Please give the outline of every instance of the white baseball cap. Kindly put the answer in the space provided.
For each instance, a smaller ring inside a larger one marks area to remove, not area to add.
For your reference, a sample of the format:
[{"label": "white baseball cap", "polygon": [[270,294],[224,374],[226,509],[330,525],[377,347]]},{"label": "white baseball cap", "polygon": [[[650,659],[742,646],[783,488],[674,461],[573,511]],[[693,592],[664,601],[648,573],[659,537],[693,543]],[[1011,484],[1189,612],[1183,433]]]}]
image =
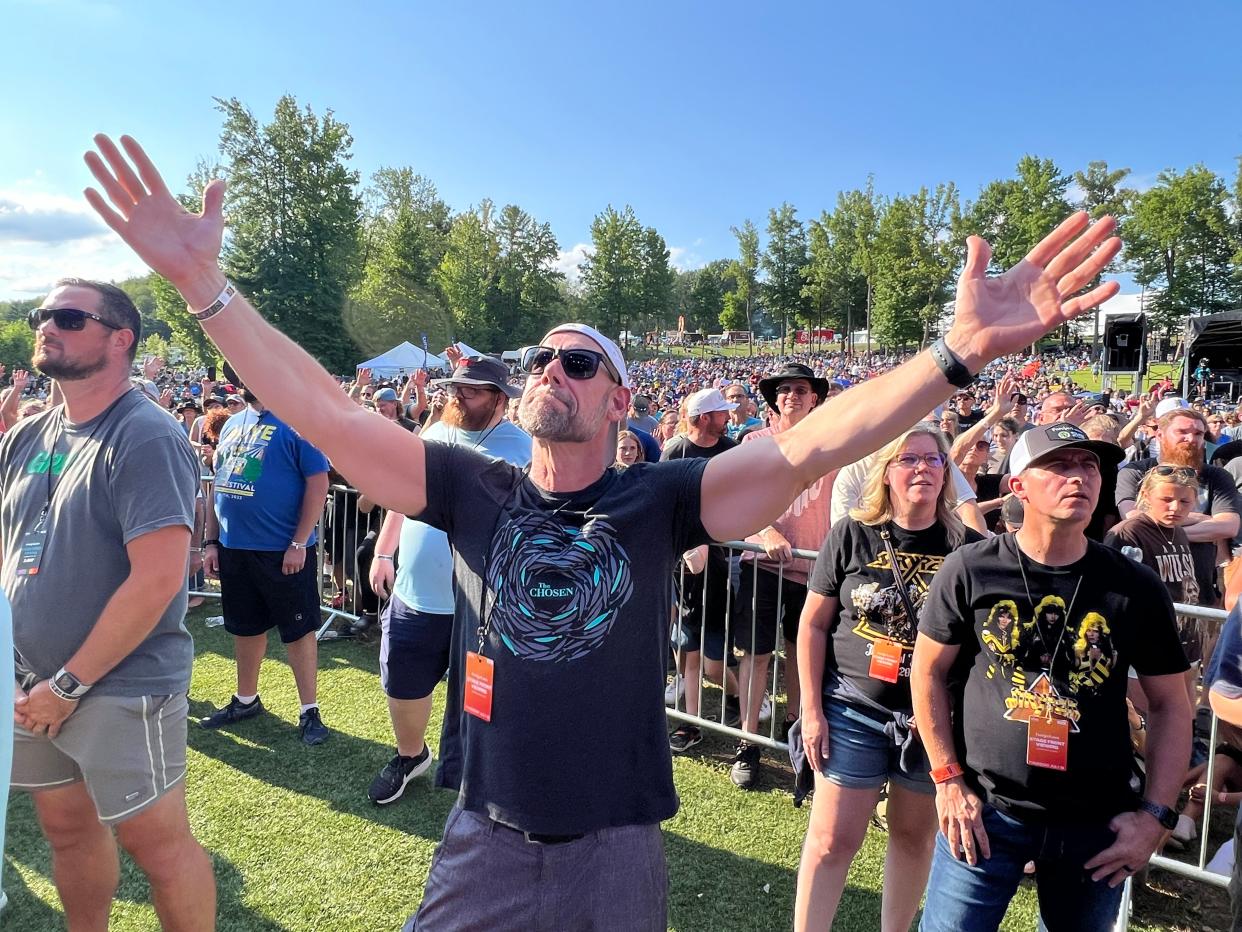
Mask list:
[{"label": "white baseball cap", "polygon": [[616,343],[591,326],[580,323],[571,322],[556,326],[545,334],[544,340],[556,333],[572,332],[586,336],[598,344],[619,375],[621,387],[631,388],[625,361],[620,349]]},{"label": "white baseball cap", "polygon": [[702,414],[720,411],[733,411],[739,405],[727,401],[719,389],[704,389],[690,395],[687,401],[687,417],[694,417]]},{"label": "white baseball cap", "polygon": [[1155,418],[1158,420],[1168,413],[1181,409],[1190,408],[1190,404],[1184,398],[1178,397],[1169,397],[1161,400],[1157,405],[1155,409]]}]

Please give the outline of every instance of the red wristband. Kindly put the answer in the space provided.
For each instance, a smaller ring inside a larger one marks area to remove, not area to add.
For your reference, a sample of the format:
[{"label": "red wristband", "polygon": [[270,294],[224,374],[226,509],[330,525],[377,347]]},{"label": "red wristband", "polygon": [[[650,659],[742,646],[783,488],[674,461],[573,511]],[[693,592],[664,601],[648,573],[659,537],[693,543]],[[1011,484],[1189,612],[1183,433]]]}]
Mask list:
[{"label": "red wristband", "polygon": [[963,775],[963,768],[956,762],[952,762],[930,771],[930,776],[933,783],[940,784]]}]

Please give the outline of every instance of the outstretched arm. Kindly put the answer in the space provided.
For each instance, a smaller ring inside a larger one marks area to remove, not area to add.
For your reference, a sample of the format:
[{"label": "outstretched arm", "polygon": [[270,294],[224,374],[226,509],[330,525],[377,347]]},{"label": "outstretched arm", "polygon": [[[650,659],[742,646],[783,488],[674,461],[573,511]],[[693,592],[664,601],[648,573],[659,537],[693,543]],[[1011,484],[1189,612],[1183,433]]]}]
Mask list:
[{"label": "outstretched arm", "polygon": [[[858,460],[916,423],[923,415],[948,397],[952,388],[926,351],[896,369],[829,400],[791,430],[741,446],[709,461],[702,480],[702,520],[707,531],[718,541],[745,537],[775,520],[798,494],[830,470]],[[954,322],[944,340],[970,372],[978,372],[988,361],[1030,345],[1047,332],[1113,296],[1120,287],[1110,281],[1074,298],[1120,251],[1120,240],[1111,235],[1116,223],[1110,216],[1091,223],[1086,212],[1075,213],[1040,242],[1020,263],[999,277],[986,277],[991,248],[979,237],[969,237],[967,260],[958,284]]]},{"label": "outstretched arm", "polygon": [[[351,483],[383,506],[407,514],[419,514],[425,507],[425,461],[422,441],[393,422],[352,402],[328,373],[307,352],[266,322],[239,293],[223,311],[202,325],[250,389],[270,408],[324,453]],[[133,138],[121,136],[124,156],[108,136],[95,136],[98,152],[88,152],[84,159],[108,198],[89,187],[84,195],[101,217],[151,268],[172,282],[190,307],[199,311],[213,304],[227,282],[218,264],[223,231],[223,182],[213,180],[204,191],[202,215],[190,214],[173,198],[152,162]]]}]

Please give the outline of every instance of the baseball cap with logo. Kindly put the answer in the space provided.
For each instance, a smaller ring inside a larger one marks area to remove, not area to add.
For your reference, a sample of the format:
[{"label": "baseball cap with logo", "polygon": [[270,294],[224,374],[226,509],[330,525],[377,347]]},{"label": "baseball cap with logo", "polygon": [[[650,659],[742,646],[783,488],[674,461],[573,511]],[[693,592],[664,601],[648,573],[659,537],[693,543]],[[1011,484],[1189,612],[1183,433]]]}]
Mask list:
[{"label": "baseball cap with logo", "polygon": [[1154,416],[1158,420],[1168,413],[1181,409],[1190,408],[1190,404],[1183,397],[1166,397],[1159,402],[1155,409]]},{"label": "baseball cap with logo", "polygon": [[385,387],[375,392],[373,396],[372,400],[376,402],[394,402],[398,400],[398,396],[395,390],[390,387]]},{"label": "baseball cap with logo", "polygon": [[687,403],[687,417],[694,417],[702,414],[720,411],[733,411],[739,405],[727,401],[718,389],[703,389],[689,396]]},{"label": "baseball cap with logo", "polygon": [[1091,439],[1077,426],[1062,422],[1035,427],[1022,433],[1014,445],[1010,455],[1010,476],[1016,476],[1032,465],[1037,465],[1038,461],[1061,449],[1070,448],[1085,449],[1094,454],[1103,468],[1109,467],[1116,468],[1124,457],[1124,452],[1117,445]]}]

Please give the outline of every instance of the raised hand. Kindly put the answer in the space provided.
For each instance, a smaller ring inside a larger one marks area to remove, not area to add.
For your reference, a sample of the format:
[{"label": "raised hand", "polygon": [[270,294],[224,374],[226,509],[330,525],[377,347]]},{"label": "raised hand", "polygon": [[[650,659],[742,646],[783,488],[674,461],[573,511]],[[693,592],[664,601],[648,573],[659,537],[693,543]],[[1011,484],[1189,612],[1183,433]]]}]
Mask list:
[{"label": "raised hand", "polygon": [[357,372],[355,387],[362,388],[371,384],[372,378],[372,370],[369,368],[360,368]]},{"label": "raised hand", "polygon": [[456,344],[452,344],[444,349],[443,356],[449,363],[451,368],[456,369],[465,356]]},{"label": "raised hand", "polygon": [[14,371],[12,378],[12,384],[14,391],[21,395],[25,390],[29,382],[29,373],[25,370],[19,369]]},{"label": "raised hand", "polygon": [[144,358],[142,369],[144,378],[151,380],[155,380],[166,364],[163,357],[155,356],[148,356]]},{"label": "raised hand", "polygon": [[122,153],[108,136],[101,134],[93,137],[98,151],[88,151],[83,158],[108,198],[92,187],[85,190],[85,197],[107,225],[119,235],[149,267],[169,280],[185,295],[188,290],[209,291],[223,282],[218,266],[224,224],[222,209],[225,186],[221,180],[212,180],[203,192],[203,213],[195,215],[189,212],[172,196],[156,168],[138,143],[129,136],[121,136]]},{"label": "raised hand", "polygon": [[974,372],[990,360],[1019,350],[1064,323],[1082,314],[1118,293],[1119,283],[1106,281],[1082,295],[1073,296],[1100,274],[1122,248],[1120,240],[1112,235],[1117,223],[1110,215],[1091,223],[1087,212],[1080,211],[1070,216],[1031,250],[1021,262],[1000,276],[989,278],[986,273],[991,254],[990,246],[981,237],[969,236],[967,259],[958,283],[954,323],[946,338],[950,346]]}]

